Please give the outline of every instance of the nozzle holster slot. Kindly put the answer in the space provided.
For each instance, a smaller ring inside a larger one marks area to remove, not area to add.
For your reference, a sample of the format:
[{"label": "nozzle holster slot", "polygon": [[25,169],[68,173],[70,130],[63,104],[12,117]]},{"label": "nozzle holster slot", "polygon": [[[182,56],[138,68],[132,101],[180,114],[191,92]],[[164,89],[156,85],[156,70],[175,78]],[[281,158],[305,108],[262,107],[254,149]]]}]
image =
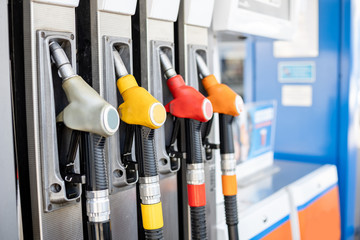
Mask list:
[{"label": "nozzle holster slot", "polygon": [[62,80],[55,65],[52,61],[50,53],[49,44],[52,40],[58,42],[65,52],[76,73],[75,43],[74,34],[69,32],[56,32],[39,30],[37,33],[37,55],[38,93],[39,103],[38,110],[39,122],[41,127],[40,136],[40,154],[43,186],[42,191],[44,202],[44,208],[45,212],[53,211],[65,207],[70,204],[79,204],[81,193],[81,183],[83,183],[83,177],[80,173],[80,166],[78,154],[78,134],[64,125],[56,122],[56,116],[67,106],[68,102],[65,94],[62,88]]},{"label": "nozzle holster slot", "polygon": [[[121,121],[120,123],[119,130],[112,136],[107,139],[106,155],[111,157],[111,159],[108,156],[109,183],[109,191],[111,195],[118,192],[128,186],[135,184],[138,180],[137,163],[134,161],[135,157],[135,148],[133,142],[133,130],[131,126]],[[117,89],[116,83],[117,79],[114,64],[114,59],[113,50],[118,51],[123,62],[129,74],[132,74],[132,44],[131,39],[111,36],[103,36],[103,95],[104,99],[114,106],[118,107],[123,101],[121,95]],[[128,142],[130,137],[131,144]]]},{"label": "nozzle holster slot", "polygon": [[[172,144],[173,132],[175,126],[174,119],[169,112],[163,127],[155,130],[154,136],[155,140],[156,158],[159,162],[158,167],[160,173],[163,174],[176,173],[180,168],[181,156],[174,141]],[[166,54],[174,66],[174,44],[170,42],[158,41],[151,40],[151,50],[150,67],[151,71],[150,73],[151,79],[148,83],[148,91],[164,105],[165,105],[173,99],[172,95],[166,84],[167,80],[162,72],[160,60],[160,50]]]},{"label": "nozzle holster slot", "polygon": [[[213,142],[219,142],[217,134],[218,132],[218,124],[214,124],[218,122],[218,114],[214,112],[212,119],[207,122],[202,124],[201,132],[203,149],[203,153],[206,159],[205,164],[205,174],[207,185],[206,184],[207,191],[215,192],[215,161],[214,150],[219,148],[219,144]],[[199,45],[188,44],[187,48],[188,54],[188,63],[187,61],[189,71],[188,72],[188,85],[189,85],[195,88],[205,96],[207,96],[207,93],[202,83],[202,77],[198,68],[196,60],[196,56],[199,55],[203,58],[204,62],[208,64],[208,51],[207,46]]]},{"label": "nozzle holster slot", "polygon": [[[205,63],[208,63],[208,54],[206,46],[196,45],[188,45],[189,61],[188,60],[189,78],[189,84],[197,89],[205,96],[207,96],[207,93],[202,83],[202,78],[206,76],[202,76],[197,66],[196,57],[197,53],[203,59]],[[205,159],[208,161],[213,159],[213,149],[219,149],[219,144],[211,143],[210,138],[214,138],[209,136],[212,128],[214,116],[212,119],[202,125],[201,133],[202,137],[202,141],[205,152]]]}]

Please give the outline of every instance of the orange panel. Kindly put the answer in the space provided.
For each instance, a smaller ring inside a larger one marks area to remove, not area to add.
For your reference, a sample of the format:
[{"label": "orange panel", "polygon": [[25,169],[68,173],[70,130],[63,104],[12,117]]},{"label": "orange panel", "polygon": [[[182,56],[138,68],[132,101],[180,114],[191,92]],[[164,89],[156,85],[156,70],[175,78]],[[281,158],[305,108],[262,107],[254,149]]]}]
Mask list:
[{"label": "orange panel", "polygon": [[292,238],[291,228],[290,221],[288,220],[280,226],[261,239],[264,240],[291,240]]},{"label": "orange panel", "polygon": [[340,220],[339,199],[338,186],[336,186],[323,195],[308,206],[298,212],[300,228],[301,240],[318,240],[322,239],[331,240],[339,240],[341,232],[340,227]]}]

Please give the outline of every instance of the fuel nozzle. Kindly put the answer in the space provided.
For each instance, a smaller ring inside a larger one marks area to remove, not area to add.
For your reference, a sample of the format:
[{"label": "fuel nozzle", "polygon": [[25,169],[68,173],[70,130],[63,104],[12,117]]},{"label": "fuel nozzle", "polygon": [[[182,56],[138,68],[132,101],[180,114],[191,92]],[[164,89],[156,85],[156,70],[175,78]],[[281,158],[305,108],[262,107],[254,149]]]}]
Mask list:
[{"label": "fuel nozzle", "polygon": [[197,120],[201,122],[206,122],[212,118],[213,110],[211,102],[206,98],[198,91],[194,88],[186,85],[181,75],[177,75],[169,59],[165,53],[160,50],[160,60],[163,71],[168,80],[167,81],[167,85],[174,98],[173,100],[168,103],[165,107],[167,112],[169,112],[176,117],[183,118],[187,118]]},{"label": "fuel nozzle", "polygon": [[51,41],[49,44],[50,52],[54,62],[59,71],[60,75],[60,77],[64,80],[77,75],[74,71],[71,65],[67,56],[62,47],[55,41]]},{"label": "fuel nozzle", "polygon": [[202,77],[206,77],[210,75],[210,72],[207,66],[207,65],[202,57],[197,53],[196,55],[196,59],[197,65],[199,72],[202,76]]},{"label": "fuel nozzle", "polygon": [[119,53],[115,48],[113,51],[114,60],[114,64],[116,75],[119,79],[120,78],[124,76],[128,75],[128,72],[124,63]]},{"label": "fuel nozzle", "polygon": [[118,111],[120,115],[121,120],[131,125],[140,125],[148,127],[152,129],[156,129],[162,126],[166,119],[166,112],[164,106],[156,99],[145,89],[141,87],[139,87],[133,75],[128,74],[127,70],[118,51],[114,50],[113,52],[114,58],[114,65],[116,74],[119,78],[117,81],[117,86],[121,95],[122,95],[124,102],[119,106]]},{"label": "fuel nozzle", "polygon": [[242,98],[231,89],[231,88],[224,84],[220,84],[217,80],[213,74],[211,74],[205,62],[202,57],[198,54],[196,54],[196,60],[199,73],[202,79],[202,83],[204,87],[208,94],[208,98],[211,102],[216,113],[220,113],[235,116],[239,115],[243,108],[243,102]]},{"label": "fuel nozzle", "polygon": [[65,52],[62,48],[56,41],[52,41],[49,45],[51,55],[60,73],[60,75],[63,80],[62,86],[67,97],[69,103],[61,113],[57,117],[57,121],[63,122],[68,128],[81,131],[93,133],[106,137],[113,135],[117,131],[119,124],[119,118],[116,109],[107,102],[89,85],[79,76],[74,71]]},{"label": "fuel nozzle", "polygon": [[176,76],[177,74],[173,67],[171,62],[165,53],[161,50],[160,51],[160,58],[161,66],[167,79],[171,79],[169,78]]}]

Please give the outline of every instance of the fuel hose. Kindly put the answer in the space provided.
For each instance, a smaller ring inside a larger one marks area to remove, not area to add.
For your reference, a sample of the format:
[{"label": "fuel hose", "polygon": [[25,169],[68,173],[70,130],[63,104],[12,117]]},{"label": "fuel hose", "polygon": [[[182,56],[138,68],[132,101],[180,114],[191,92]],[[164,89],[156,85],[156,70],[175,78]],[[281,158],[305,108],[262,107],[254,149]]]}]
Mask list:
[{"label": "fuel hose", "polygon": [[142,126],[137,126],[135,138],[137,143],[136,146],[142,150],[137,152],[137,156],[139,169],[139,183],[141,203],[142,221],[145,234],[145,239],[152,240],[163,239],[163,219],[159,179],[154,147],[154,129]]},{"label": "fuel hose", "polygon": [[185,119],[186,132],[187,156],[186,160],[187,166],[187,180],[188,198],[188,202],[190,207],[191,227],[191,235],[193,240],[207,239],[206,222],[206,215],[205,208],[206,204],[205,181],[204,163],[203,161],[201,149],[202,145],[201,136],[201,122],[191,119]]},{"label": "fuel hose", "polygon": [[222,184],[224,199],[225,209],[226,223],[228,227],[228,234],[230,240],[238,240],[238,221],[237,198],[237,186],[235,169],[236,165],[234,154],[234,147],[232,127],[232,122],[234,118],[232,115],[219,114],[220,136],[220,150],[221,156],[222,178]]},{"label": "fuel hose", "polygon": [[[86,197],[87,213],[89,217],[89,220],[87,224],[88,228],[88,237],[92,240],[112,239],[111,233],[110,216],[110,208],[108,196],[108,182],[107,169],[105,159],[105,144],[106,138],[96,134],[91,134],[85,133],[86,145],[85,149],[92,154],[86,158],[87,162],[86,163]],[[103,211],[97,209],[107,209]]]}]

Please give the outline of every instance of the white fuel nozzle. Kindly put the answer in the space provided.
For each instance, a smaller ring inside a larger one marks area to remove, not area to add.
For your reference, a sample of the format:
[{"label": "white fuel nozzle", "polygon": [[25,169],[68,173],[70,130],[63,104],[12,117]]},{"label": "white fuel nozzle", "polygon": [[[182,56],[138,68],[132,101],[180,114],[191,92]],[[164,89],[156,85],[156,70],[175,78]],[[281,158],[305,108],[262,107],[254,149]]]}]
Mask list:
[{"label": "white fuel nozzle", "polygon": [[62,87],[67,97],[69,103],[57,117],[57,121],[62,121],[67,127],[71,129],[93,133],[106,137],[113,135],[117,130],[120,122],[117,110],[107,102],[89,85],[79,76],[74,71],[62,47],[57,42],[52,41],[49,45],[51,54],[63,80]]}]

